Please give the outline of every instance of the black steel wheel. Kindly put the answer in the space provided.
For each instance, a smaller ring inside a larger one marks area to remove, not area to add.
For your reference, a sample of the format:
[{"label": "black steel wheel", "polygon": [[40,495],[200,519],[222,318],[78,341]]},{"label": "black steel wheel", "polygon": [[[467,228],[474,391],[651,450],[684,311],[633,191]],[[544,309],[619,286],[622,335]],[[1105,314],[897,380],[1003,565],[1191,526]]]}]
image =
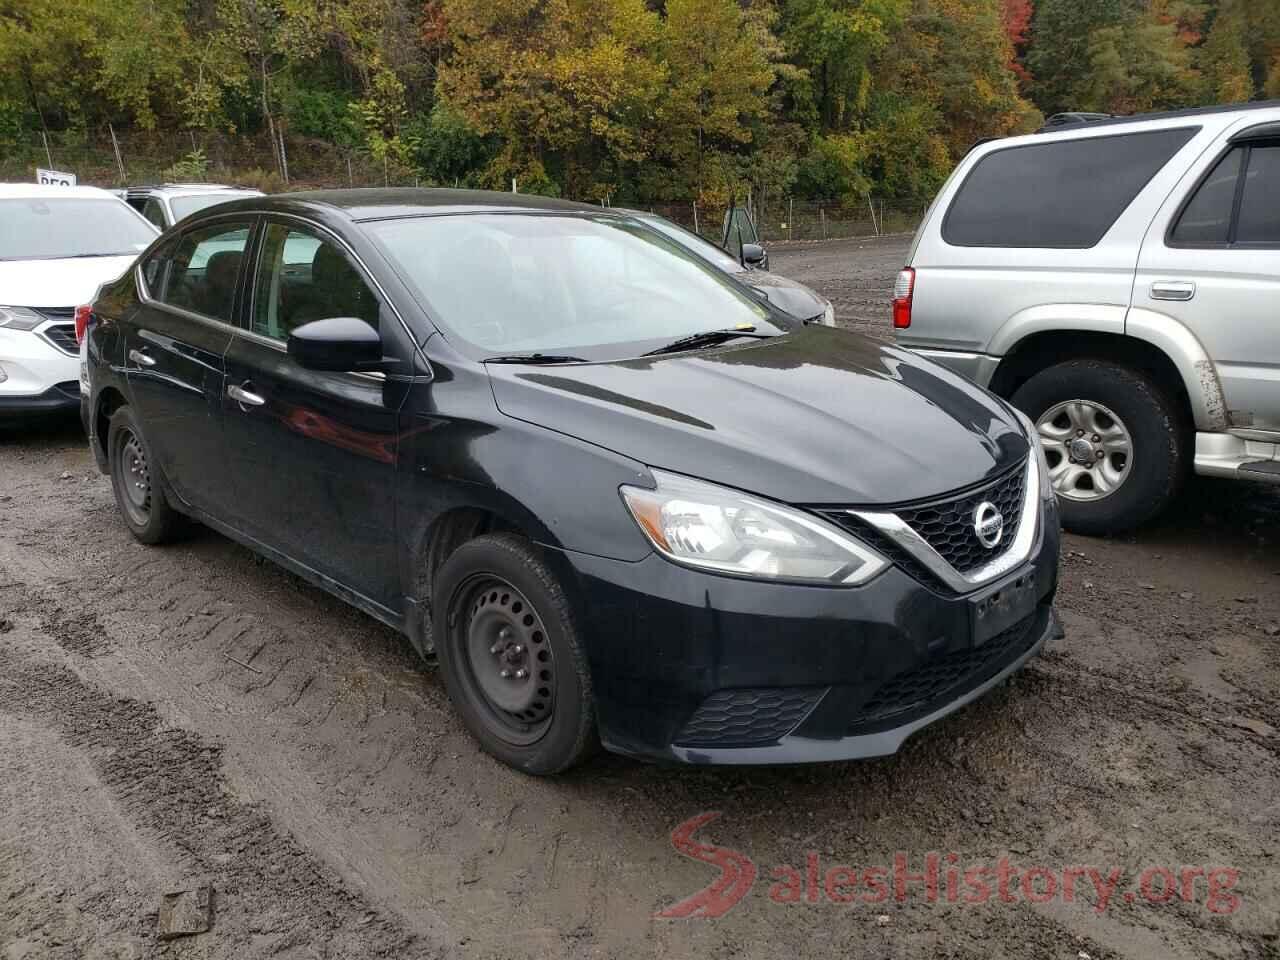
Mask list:
[{"label": "black steel wheel", "polygon": [[455,594],[455,607],[449,617],[465,635],[465,673],[474,695],[490,712],[495,733],[515,744],[531,744],[545,734],[554,711],[555,660],[540,615],[517,588],[502,578],[479,574]]},{"label": "black steel wheel", "polygon": [[537,547],[518,535],[504,533],[479,536],[453,550],[433,579],[433,635],[446,688],[465,725],[485,750],[521,771],[537,774],[557,773],[579,762],[595,745],[594,703],[590,676],[571,607],[562,584]]},{"label": "black steel wheel", "polygon": [[127,527],[138,540],[148,544],[158,544],[174,538],[183,528],[183,518],[170,506],[163,481],[148,444],[130,408],[122,405],[112,415],[107,440],[109,474],[118,508]]},{"label": "black steel wheel", "polygon": [[132,524],[144,526],[150,517],[151,503],[151,479],[147,452],[139,436],[130,427],[124,427],[118,433],[117,440],[119,451],[113,462],[113,480],[124,493],[121,505]]}]

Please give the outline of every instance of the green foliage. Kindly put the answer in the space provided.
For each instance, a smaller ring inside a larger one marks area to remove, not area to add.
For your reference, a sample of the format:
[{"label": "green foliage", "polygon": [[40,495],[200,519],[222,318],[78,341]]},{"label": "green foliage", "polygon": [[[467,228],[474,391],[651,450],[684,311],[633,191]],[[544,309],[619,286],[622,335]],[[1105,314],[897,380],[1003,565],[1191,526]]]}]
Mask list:
[{"label": "green foliage", "polygon": [[[1280,96],[1280,2],[1255,0],[323,0],[78,0],[73,4],[4,0],[0,19],[0,142],[13,157],[38,148],[43,128],[65,143],[102,137],[108,122],[126,138],[136,131],[242,133],[259,137],[251,164],[264,164],[282,135],[357,161],[366,178],[508,189],[514,177],[521,190],[644,205],[675,199],[718,203],[752,194],[778,199],[790,194],[864,204],[866,196],[927,199],[976,139],[1033,131],[1049,112],[1086,109],[1123,112]],[[165,172],[188,179],[211,175],[198,150]],[[279,168],[251,174],[266,183],[284,186]]]},{"label": "green foliage", "polygon": [[204,181],[208,170],[208,159],[203,150],[197,148],[188,153],[180,160],[164,170],[161,177],[167,182],[181,182]]}]

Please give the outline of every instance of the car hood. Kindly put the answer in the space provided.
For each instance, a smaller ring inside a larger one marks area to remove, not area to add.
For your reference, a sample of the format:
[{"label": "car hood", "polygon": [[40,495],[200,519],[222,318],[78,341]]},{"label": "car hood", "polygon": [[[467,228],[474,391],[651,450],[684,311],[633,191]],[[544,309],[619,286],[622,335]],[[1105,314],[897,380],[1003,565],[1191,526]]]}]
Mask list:
[{"label": "car hood", "polygon": [[89,303],[100,285],[116,278],[125,272],[136,259],[136,255],[128,254],[122,256],[51,259],[0,262],[0,304],[11,306],[46,307],[66,307]]},{"label": "car hood", "polygon": [[655,467],[713,481],[791,503],[868,505],[906,502],[954,491],[1000,473],[1027,455],[1029,443],[1014,417],[1002,403],[973,384],[912,353],[846,331],[814,325],[784,336],[693,353],[554,367],[488,365],[496,401],[503,414],[571,435]]},{"label": "car hood", "polygon": [[751,270],[738,276],[742,281],[766,297],[772,304],[786,313],[797,318],[806,320],[821,316],[824,312],[828,301],[810,288],[797,281],[762,270]]}]

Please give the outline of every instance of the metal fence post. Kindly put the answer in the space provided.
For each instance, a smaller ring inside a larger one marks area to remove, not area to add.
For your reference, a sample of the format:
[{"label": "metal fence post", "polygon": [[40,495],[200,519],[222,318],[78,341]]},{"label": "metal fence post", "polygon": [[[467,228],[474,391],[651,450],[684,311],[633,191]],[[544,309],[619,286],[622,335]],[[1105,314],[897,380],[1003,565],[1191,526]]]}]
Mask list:
[{"label": "metal fence post", "polygon": [[119,173],[119,179],[122,186],[126,184],[127,178],[117,138],[112,124],[109,123],[108,126]]},{"label": "metal fence post", "polygon": [[789,198],[788,215],[788,240],[794,239],[794,198]]}]

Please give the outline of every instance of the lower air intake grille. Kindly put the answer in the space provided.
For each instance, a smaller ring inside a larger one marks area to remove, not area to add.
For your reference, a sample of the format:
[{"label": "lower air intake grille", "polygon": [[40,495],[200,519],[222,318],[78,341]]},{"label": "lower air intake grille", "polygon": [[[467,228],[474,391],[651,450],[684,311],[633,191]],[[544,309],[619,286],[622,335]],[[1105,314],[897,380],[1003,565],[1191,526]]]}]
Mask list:
[{"label": "lower air intake grille", "polygon": [[780,688],[751,688],[719,690],[708,696],[674,739],[674,743],[683,746],[723,747],[739,747],[774,743],[796,727],[830,688],[824,687],[784,687]]}]

